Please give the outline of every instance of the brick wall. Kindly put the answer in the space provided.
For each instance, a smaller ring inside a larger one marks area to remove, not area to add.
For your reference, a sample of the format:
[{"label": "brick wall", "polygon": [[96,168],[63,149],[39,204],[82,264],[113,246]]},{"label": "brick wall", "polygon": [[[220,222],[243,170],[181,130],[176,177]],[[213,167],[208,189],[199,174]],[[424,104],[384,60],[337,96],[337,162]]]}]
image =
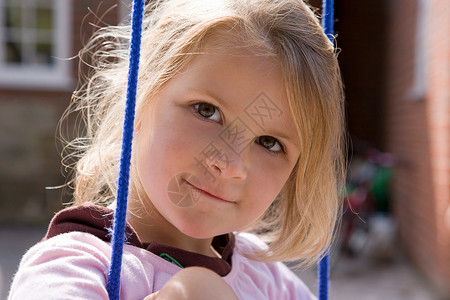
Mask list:
[{"label": "brick wall", "polygon": [[[61,91],[43,90],[25,90],[1,88],[0,93],[0,196],[0,223],[47,223],[55,211],[61,208],[63,200],[67,201],[70,197],[62,190],[46,190],[44,187],[62,185],[65,181],[60,164],[59,148],[55,136],[57,123],[69,102],[72,90]],[[111,0],[97,1],[93,0],[78,0],[72,1],[72,43],[73,47],[72,56],[76,54],[92,33],[94,28],[90,23],[97,24],[101,26],[105,24],[116,24],[118,17],[118,9],[114,8],[105,14],[118,0]],[[78,60],[72,61],[74,83],[78,77]]]},{"label": "brick wall", "polygon": [[[389,24],[388,59],[389,70],[387,79],[386,132],[386,143],[388,148],[398,159],[393,186],[394,211],[399,223],[399,233],[402,244],[411,259],[438,288],[441,292],[450,294],[450,107],[450,2],[446,0],[429,1],[428,11],[416,0],[391,0],[389,4],[390,20]],[[416,41],[417,33],[418,11],[422,11],[426,20],[422,28],[424,35],[419,38],[426,51],[422,52]],[[421,55],[425,67],[426,73],[417,72],[420,62],[417,57]],[[425,89],[413,90],[425,82]]]}]

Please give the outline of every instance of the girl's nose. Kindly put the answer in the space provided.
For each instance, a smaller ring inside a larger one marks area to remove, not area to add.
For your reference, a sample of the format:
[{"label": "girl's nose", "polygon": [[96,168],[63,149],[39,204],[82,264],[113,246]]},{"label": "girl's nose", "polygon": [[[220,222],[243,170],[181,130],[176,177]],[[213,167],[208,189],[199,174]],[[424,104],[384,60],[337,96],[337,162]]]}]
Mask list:
[{"label": "girl's nose", "polygon": [[209,146],[210,149],[211,150],[203,153],[205,159],[205,163],[211,171],[216,177],[228,178],[232,178],[241,180],[245,180],[247,176],[247,171],[246,166],[244,160],[242,156],[243,153],[239,154],[235,153],[233,150],[229,149],[223,144],[219,142],[212,142]]}]

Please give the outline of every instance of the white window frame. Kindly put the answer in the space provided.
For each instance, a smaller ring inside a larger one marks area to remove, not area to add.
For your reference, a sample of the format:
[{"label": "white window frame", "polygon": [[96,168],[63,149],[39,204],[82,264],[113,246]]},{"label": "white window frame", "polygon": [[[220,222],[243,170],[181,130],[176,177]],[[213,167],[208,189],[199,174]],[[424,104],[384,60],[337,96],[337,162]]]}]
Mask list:
[{"label": "white window frame", "polygon": [[[53,0],[53,22],[54,26],[52,40],[54,63],[51,67],[35,65],[19,65],[15,66],[7,63],[3,60],[4,55],[4,47],[0,47],[0,88],[25,89],[41,89],[64,90],[72,89],[75,83],[72,75],[70,55],[72,46],[71,41],[72,34],[71,33],[72,22],[71,9],[71,0]],[[0,0],[0,43],[4,43],[5,35],[3,24],[4,24],[4,0]]]}]

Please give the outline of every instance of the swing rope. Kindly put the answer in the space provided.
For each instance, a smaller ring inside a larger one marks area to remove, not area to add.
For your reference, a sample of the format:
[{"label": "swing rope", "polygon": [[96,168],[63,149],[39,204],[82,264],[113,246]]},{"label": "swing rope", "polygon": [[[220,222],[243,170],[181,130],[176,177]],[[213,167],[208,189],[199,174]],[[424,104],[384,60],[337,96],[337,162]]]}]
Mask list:
[{"label": "swing rope", "polygon": [[322,25],[324,32],[333,44],[334,42],[334,0],[323,0],[322,9]]},{"label": "swing rope", "polygon": [[[318,267],[318,300],[328,300],[329,280],[329,256],[326,252],[324,256],[320,261]],[[334,45],[334,0],[323,0],[322,11],[322,26],[325,34],[330,40]]]},{"label": "swing rope", "polygon": [[107,289],[110,300],[119,300],[120,286],[120,277],[123,249],[125,231],[127,207],[127,202],[131,156],[133,132],[135,113],[136,94],[138,77],[142,24],[144,5],[144,0],[134,0],[132,12],[132,25],[129,61],[128,81],[127,88],[123,130],[122,145],[118,183],[116,206],[114,217],[111,262],[108,279]]},{"label": "swing rope", "polygon": [[[130,52],[129,57],[129,66],[123,132],[117,195],[114,217],[112,244],[111,264],[109,270],[107,288],[109,299],[114,300],[119,300],[120,290],[120,277],[123,249],[123,245],[125,238],[125,232],[127,205],[129,179],[135,110],[137,84],[138,76],[143,15],[144,9],[144,0],[133,0]],[[333,43],[333,33],[334,14],[333,12],[334,0],[323,0],[323,12],[322,25],[326,34]],[[328,255],[324,255],[319,264],[319,300],[328,300]]]}]

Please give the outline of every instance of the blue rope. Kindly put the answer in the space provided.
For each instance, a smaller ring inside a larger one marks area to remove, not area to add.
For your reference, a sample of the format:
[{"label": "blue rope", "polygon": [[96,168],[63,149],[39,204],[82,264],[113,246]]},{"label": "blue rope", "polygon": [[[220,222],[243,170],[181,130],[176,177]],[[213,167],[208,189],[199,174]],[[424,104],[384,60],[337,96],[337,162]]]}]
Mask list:
[{"label": "blue rope", "polygon": [[329,282],[329,257],[327,253],[320,261],[318,267],[318,277],[319,281],[318,286],[318,299],[321,300],[327,300],[328,298]]},{"label": "blue rope", "polygon": [[144,0],[134,0],[132,16],[132,27],[129,62],[128,81],[122,142],[122,145],[118,183],[116,207],[114,218],[112,245],[111,263],[108,276],[109,277],[107,288],[110,300],[118,300],[120,291],[120,277],[125,230],[129,176],[134,122],[136,97],[140,52],[142,24],[144,5]]},{"label": "blue rope", "polygon": [[333,41],[334,29],[334,0],[323,0],[322,9],[322,25],[324,32],[330,40],[332,43]]},{"label": "blue rope", "polygon": [[[329,258],[328,254],[324,254],[326,255],[320,260],[318,267],[318,300],[328,300],[329,280]],[[324,32],[334,45],[333,34],[334,36],[334,0],[323,0],[322,13],[322,25]]]}]

